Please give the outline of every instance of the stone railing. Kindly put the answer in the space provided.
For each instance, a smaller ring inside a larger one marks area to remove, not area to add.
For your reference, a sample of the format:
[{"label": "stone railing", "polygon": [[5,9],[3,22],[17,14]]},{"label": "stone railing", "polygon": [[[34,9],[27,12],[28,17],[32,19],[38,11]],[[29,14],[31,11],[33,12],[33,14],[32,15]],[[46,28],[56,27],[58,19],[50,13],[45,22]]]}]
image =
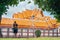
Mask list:
[{"label": "stone railing", "polygon": [[[59,33],[57,29],[49,30],[42,30],[38,28],[33,28],[35,29],[31,28],[20,28],[18,29],[17,38],[22,37],[20,38],[27,37],[37,37],[35,36],[35,32],[37,29],[41,30],[41,37],[48,37],[46,36],[51,37],[56,37],[60,36],[60,31]],[[12,37],[13,39],[14,35],[12,28],[1,28],[1,30],[3,37],[6,37],[4,38],[8,37]]]}]

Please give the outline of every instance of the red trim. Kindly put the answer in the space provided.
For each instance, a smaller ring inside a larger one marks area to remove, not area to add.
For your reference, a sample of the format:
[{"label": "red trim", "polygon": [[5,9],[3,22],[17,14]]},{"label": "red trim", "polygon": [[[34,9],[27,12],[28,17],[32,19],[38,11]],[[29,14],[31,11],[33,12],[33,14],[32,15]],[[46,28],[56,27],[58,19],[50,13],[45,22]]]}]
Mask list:
[{"label": "red trim", "polygon": [[[49,30],[50,29],[55,29],[52,27],[50,28],[42,26],[41,27],[37,26],[32,27],[34,26],[24,25],[19,25],[18,28],[39,28],[43,30],[45,29]],[[12,28],[12,24],[1,24],[0,27],[1,29],[1,27],[6,28]],[[57,27],[56,26],[56,28],[57,28]]]}]

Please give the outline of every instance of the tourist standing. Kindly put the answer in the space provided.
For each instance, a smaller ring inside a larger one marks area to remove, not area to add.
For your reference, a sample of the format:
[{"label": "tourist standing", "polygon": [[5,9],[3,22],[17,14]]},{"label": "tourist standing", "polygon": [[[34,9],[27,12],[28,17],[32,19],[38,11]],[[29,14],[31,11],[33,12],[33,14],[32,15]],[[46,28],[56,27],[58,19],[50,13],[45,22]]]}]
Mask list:
[{"label": "tourist standing", "polygon": [[18,27],[18,23],[17,25],[16,21],[14,21],[13,26],[13,32],[15,35],[15,37],[17,37]]}]

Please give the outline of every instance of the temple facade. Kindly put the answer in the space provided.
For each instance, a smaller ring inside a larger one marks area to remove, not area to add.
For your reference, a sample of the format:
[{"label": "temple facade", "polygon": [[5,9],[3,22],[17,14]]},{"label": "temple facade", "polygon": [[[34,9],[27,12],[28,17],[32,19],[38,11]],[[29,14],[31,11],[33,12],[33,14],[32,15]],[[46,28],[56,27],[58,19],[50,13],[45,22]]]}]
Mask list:
[{"label": "temple facade", "polygon": [[[5,35],[4,37],[6,37],[7,34],[7,37],[13,37],[14,34],[12,32],[12,25],[14,22],[15,20],[17,23],[19,28],[18,33],[18,35],[17,33],[18,37],[35,37],[35,32],[37,29],[41,30],[41,36],[58,36],[56,37],[60,36],[60,26],[59,28],[60,24],[60,23],[58,23],[56,19],[52,19],[51,17],[47,16],[44,15],[42,10],[38,9],[29,10],[27,8],[25,11],[19,12],[13,14],[12,19],[8,18],[2,18],[0,27],[2,27],[2,31],[3,35]],[[6,34],[4,34],[4,33],[5,33]]]},{"label": "temple facade", "polygon": [[32,28],[33,25],[35,29],[36,28],[46,29],[50,29],[57,28],[59,26],[59,22],[58,24],[56,19],[52,19],[51,17],[47,16],[44,15],[42,10],[36,9],[30,10],[26,9],[26,10],[22,12],[18,12],[13,14],[12,19],[6,18],[2,18],[2,20],[1,25],[2,25],[6,26],[11,27],[11,26],[15,20],[19,26],[19,28]]}]

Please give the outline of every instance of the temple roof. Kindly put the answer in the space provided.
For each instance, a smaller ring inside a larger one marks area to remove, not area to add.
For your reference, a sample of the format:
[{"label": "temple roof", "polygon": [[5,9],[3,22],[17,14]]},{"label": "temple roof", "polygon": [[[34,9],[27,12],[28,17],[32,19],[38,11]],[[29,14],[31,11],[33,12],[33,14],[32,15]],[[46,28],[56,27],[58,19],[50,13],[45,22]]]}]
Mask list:
[{"label": "temple roof", "polygon": [[1,23],[2,25],[6,25],[7,26],[8,25],[13,26],[11,25],[15,22],[13,21],[16,21],[20,28],[21,27],[24,28],[22,27],[28,28],[32,28],[33,25],[35,28],[39,28],[48,29],[50,27],[51,28],[55,28],[53,27],[57,28],[60,24],[57,23],[57,20],[53,19],[52,18],[48,16],[44,16],[43,11],[38,9],[33,9],[35,10],[26,10],[22,12],[18,12],[13,14],[12,19],[6,18],[2,18],[2,22]]}]

